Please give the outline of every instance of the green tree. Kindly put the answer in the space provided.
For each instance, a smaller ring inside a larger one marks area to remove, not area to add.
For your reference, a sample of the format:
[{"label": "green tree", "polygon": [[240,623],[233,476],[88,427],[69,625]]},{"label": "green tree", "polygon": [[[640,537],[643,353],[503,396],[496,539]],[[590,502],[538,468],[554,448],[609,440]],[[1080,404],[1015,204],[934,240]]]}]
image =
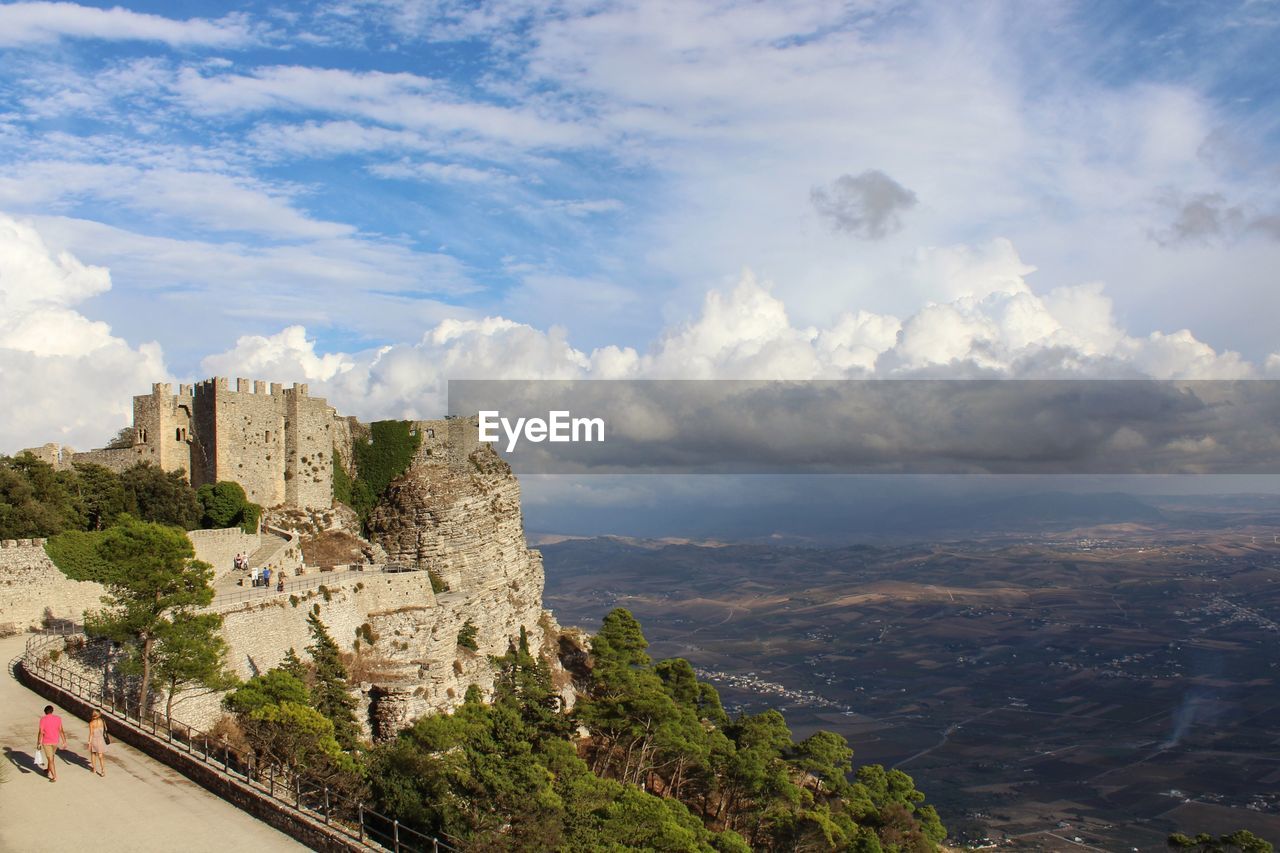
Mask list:
[{"label": "green tree", "polygon": [[167,622],[161,622],[156,631],[155,677],[167,690],[165,713],[167,720],[172,721],[172,710],[179,694],[200,686],[208,691],[221,691],[230,689],[238,683],[238,679],[226,670],[227,645],[221,635],[222,617],[217,614],[195,614],[180,610]]},{"label": "green tree", "polygon": [[215,484],[204,484],[197,492],[197,498],[202,510],[201,525],[206,528],[223,528],[240,526],[247,532],[255,532],[262,507],[249,501],[243,488],[237,483],[230,481],[221,481]]},{"label": "green tree", "polygon": [[111,525],[115,519],[129,509],[129,500],[118,474],[104,466],[88,463],[74,463],[75,476],[67,479],[67,487],[77,505],[86,530],[99,531]]},{"label": "green tree", "polygon": [[517,643],[511,645],[505,656],[491,659],[495,670],[494,693],[494,704],[508,703],[516,709],[532,737],[540,744],[548,739],[562,739],[568,736],[571,729],[567,715],[559,713],[559,698],[552,686],[550,668],[545,660],[533,656],[529,650],[527,632],[522,625]]},{"label": "green tree", "polygon": [[469,618],[458,632],[456,641],[458,646],[473,651],[478,651],[479,646],[477,640],[478,629]]},{"label": "green tree", "polygon": [[291,774],[306,774],[332,786],[353,791],[360,786],[360,767],[354,758],[344,751],[334,735],[333,723],[313,707],[312,693],[302,679],[280,668],[274,668],[249,679],[223,699],[224,706],[234,714],[248,742],[260,760],[278,767]]},{"label": "green tree", "polygon": [[628,610],[618,608],[606,615],[600,631],[592,640],[592,682],[590,690],[577,709],[578,717],[598,739],[592,762],[593,772],[616,775],[623,782],[643,783],[660,758],[661,741],[680,717],[675,703],[665,690],[662,680],[655,673],[646,650],[648,645],[639,624]]},{"label": "green tree", "polygon": [[202,516],[202,508],[193,489],[182,471],[165,471],[148,463],[140,463],[127,469],[119,475],[121,484],[127,496],[130,513],[143,520],[172,525],[188,530],[198,527]]},{"label": "green tree", "polygon": [[77,530],[68,530],[49,538],[45,545],[45,551],[58,569],[71,580],[105,583],[108,578],[108,569],[99,556],[98,548],[104,536],[103,532],[89,532]]},{"label": "green tree", "polygon": [[258,708],[240,720],[242,730],[261,757],[285,769],[292,775],[307,774],[327,783],[336,784],[345,776],[356,776],[359,767],[351,756],[344,751],[335,737],[333,723],[314,708],[298,703],[286,701]]},{"label": "green tree", "polygon": [[67,481],[74,476],[74,472],[56,472],[52,466],[26,452],[14,457],[0,457],[0,538],[50,537],[66,530],[83,529],[83,520],[67,487]]},{"label": "green tree", "polygon": [[1181,833],[1174,833],[1168,837],[1167,844],[1171,849],[1197,851],[1201,853],[1262,853],[1273,853],[1273,845],[1249,831],[1241,829],[1231,833],[1216,837],[1208,833],[1197,834],[1194,838]]},{"label": "green tree", "polygon": [[226,696],[223,701],[225,707],[238,716],[246,716],[264,707],[289,702],[302,705],[311,705],[310,691],[303,680],[280,668],[274,668],[264,673],[252,677]]},{"label": "green tree", "polygon": [[359,737],[359,729],[355,715],[356,701],[350,694],[348,674],[337,645],[314,610],[308,614],[307,622],[312,638],[312,643],[307,649],[313,661],[313,681],[311,689],[314,707],[333,724],[334,736],[345,751],[357,748]]},{"label": "green tree", "polygon": [[86,615],[86,631],[92,635],[108,637],[125,645],[126,655],[123,665],[140,674],[138,706],[143,713],[150,708],[150,691],[158,641],[175,617],[207,604],[213,599],[212,569],[208,564],[195,560],[192,546],[184,532],[176,528],[137,520],[123,515],[118,524],[103,533],[97,549],[107,593],[103,598],[104,609]]},{"label": "green tree", "polygon": [[835,790],[847,783],[847,775],[852,769],[851,761],[853,753],[844,737],[828,731],[818,731],[798,744],[791,759],[793,765],[831,790]]},{"label": "green tree", "polygon": [[133,447],[135,443],[135,431],[133,427],[126,426],[120,429],[112,439],[105,445],[105,449],[129,449]]},{"label": "green tree", "polygon": [[311,670],[299,657],[293,647],[290,647],[280,665],[279,669],[291,675],[304,684],[311,678]]}]

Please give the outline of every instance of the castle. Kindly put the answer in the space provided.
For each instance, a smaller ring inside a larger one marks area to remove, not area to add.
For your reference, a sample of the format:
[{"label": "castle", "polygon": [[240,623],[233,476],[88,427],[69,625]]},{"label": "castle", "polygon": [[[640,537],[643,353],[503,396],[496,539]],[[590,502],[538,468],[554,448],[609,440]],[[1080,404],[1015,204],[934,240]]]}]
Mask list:
[{"label": "castle", "polygon": [[[457,707],[473,684],[491,692],[495,674],[489,660],[505,653],[522,634],[550,663],[564,702],[573,702],[572,688],[556,658],[561,628],[542,606],[544,575],[540,553],[526,546],[518,480],[490,444],[479,443],[475,418],[411,421],[418,447],[407,469],[383,492],[363,531],[355,512],[281,512],[261,530],[247,533],[236,528],[188,532],[197,557],[226,570],[233,554],[297,542],[296,563],[304,562],[308,543],[337,531],[360,548],[360,571],[338,572],[333,565],[298,566],[290,581],[298,591],[293,596],[225,584],[208,609],[221,615],[230,665],[243,679],[277,665],[290,647],[302,649],[311,641],[306,614],[317,613],[335,637],[361,638],[366,654],[378,662],[377,676],[361,689],[361,713],[374,737],[388,737],[423,714]],[[226,480],[241,483],[250,499],[269,509],[331,510],[335,463],[352,474],[355,443],[372,440],[372,427],[336,413],[324,399],[309,396],[306,384],[283,385],[215,378],[192,385],[153,384],[151,393],[135,397],[131,446],[80,452],[51,443],[30,451],[61,469],[85,461],[121,471],[143,461],[186,474],[194,486]],[[101,602],[101,585],[70,580],[53,564],[41,539],[0,541],[0,636],[40,625],[47,614],[77,620]],[[219,695],[196,697],[183,709],[197,725],[212,725],[222,713]],[[457,637],[469,625],[478,648],[460,647]],[[377,571],[386,564],[430,568],[426,571]]]},{"label": "castle", "polygon": [[150,394],[133,397],[133,446],[78,452],[51,443],[28,451],[59,468],[86,461],[120,471],[144,461],[168,471],[184,471],[193,487],[224,481],[239,482],[250,500],[265,507],[329,508],[333,497],[333,454],[336,448],[350,447],[351,420],[339,417],[323,398],[310,397],[307,384],[296,383],[289,389],[280,384],[238,379],[233,391],[227,378],[217,377],[194,384],[181,384],[176,395],[170,383],[154,383]]}]

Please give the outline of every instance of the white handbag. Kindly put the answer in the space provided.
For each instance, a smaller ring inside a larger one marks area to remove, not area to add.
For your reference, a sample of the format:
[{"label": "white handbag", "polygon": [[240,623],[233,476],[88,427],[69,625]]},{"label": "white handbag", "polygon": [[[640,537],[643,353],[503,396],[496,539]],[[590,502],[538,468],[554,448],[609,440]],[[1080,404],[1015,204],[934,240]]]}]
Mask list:
[{"label": "white handbag", "polygon": [[35,757],[35,763],[38,768],[42,770],[47,769],[47,761],[42,747],[36,749],[37,751]]}]

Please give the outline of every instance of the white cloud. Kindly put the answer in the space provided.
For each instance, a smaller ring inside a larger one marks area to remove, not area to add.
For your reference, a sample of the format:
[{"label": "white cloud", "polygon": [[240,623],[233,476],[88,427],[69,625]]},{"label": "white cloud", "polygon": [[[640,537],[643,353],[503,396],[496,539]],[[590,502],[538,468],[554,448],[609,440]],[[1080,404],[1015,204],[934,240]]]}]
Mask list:
[{"label": "white cloud", "polygon": [[289,381],[305,380],[314,384],[313,393],[326,395],[344,413],[359,412],[365,417],[438,417],[445,409],[445,383],[447,379],[558,378],[578,378],[591,370],[591,359],[568,345],[562,330],[541,331],[500,317],[475,320],[444,320],[425,334],[417,343],[388,346],[353,355],[321,356],[300,327],[288,328],[271,337],[242,337],[232,350],[204,359],[202,370],[221,375],[261,375],[266,368],[275,371],[273,378]]},{"label": "white cloud", "polygon": [[380,177],[395,179],[405,179],[451,183],[476,184],[505,184],[514,182],[516,178],[512,175],[491,169],[478,169],[455,163],[442,163],[430,161],[404,161],[396,163],[376,164],[369,167],[370,172]]},{"label": "white cloud", "polygon": [[282,376],[299,374],[313,380],[328,381],[353,368],[354,362],[343,354],[317,355],[312,344],[307,340],[303,326],[290,326],[271,336],[250,335],[240,337],[232,351],[206,358],[201,366],[208,375]]},{"label": "white cloud", "polygon": [[326,115],[359,117],[391,127],[428,130],[448,136],[476,137],[529,148],[549,147],[558,148],[583,146],[595,138],[588,128],[572,121],[541,113],[528,106],[507,106],[462,98],[443,81],[403,72],[355,71],[297,66],[277,66],[258,68],[250,75],[230,73],[203,74],[192,68],[183,68],[175,87],[193,111],[210,115],[244,114],[274,110],[315,112]]},{"label": "white cloud", "polygon": [[214,172],[159,168],[144,169],[124,164],[94,163],[71,161],[35,161],[12,168],[0,181],[0,206],[37,212],[85,201],[107,201],[119,203],[135,211],[177,218],[208,230],[250,232],[276,239],[312,239],[337,238],[354,234],[353,226],[315,219],[298,210],[286,193],[257,181]]},{"label": "white cloud", "polygon": [[[965,249],[949,249],[948,273],[963,283],[953,301],[925,305],[903,320],[862,310],[843,312],[824,328],[794,324],[783,301],[747,270],[732,290],[708,292],[697,317],[667,329],[643,354],[627,347],[605,346],[587,353],[572,346],[561,329],[542,330],[502,318],[442,321],[415,343],[390,346],[363,353],[320,356],[301,328],[293,327],[272,336],[242,339],[233,350],[204,360],[205,370],[240,375],[270,365],[283,380],[308,380],[341,409],[366,417],[432,416],[443,412],[446,379],[599,379],[807,379],[911,377],[1232,379],[1261,376],[1264,372],[1232,351],[1218,352],[1186,331],[1132,336],[1118,327],[1109,301],[1098,284],[1078,285],[1037,296],[1014,269],[1028,269],[1008,244]],[[1268,361],[1266,370],[1280,371],[1279,355]],[[993,256],[1009,263],[992,264]]]},{"label": "white cloud", "polygon": [[236,47],[248,45],[255,40],[246,16],[235,13],[216,20],[195,18],[186,20],[176,20],[156,15],[134,12],[118,7],[100,9],[67,2],[19,2],[0,5],[0,46],[14,46],[45,43],[64,38],[162,42],[174,47]]},{"label": "white cloud", "polygon": [[77,311],[78,304],[111,288],[108,270],[84,264],[70,254],[51,251],[33,226],[0,214],[0,401],[7,415],[0,422],[0,448],[10,451],[51,440],[82,447],[99,446],[130,419],[132,396],[148,389],[151,382],[165,380],[167,373],[159,346],[151,342],[135,348],[113,334],[105,323],[92,321]]}]

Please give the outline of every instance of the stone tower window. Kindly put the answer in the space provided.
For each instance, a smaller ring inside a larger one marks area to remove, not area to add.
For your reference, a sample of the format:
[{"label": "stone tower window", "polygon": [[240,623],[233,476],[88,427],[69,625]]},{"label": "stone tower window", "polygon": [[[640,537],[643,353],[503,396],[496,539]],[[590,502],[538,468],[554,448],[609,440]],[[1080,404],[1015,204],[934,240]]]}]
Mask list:
[{"label": "stone tower window", "polygon": [[435,439],[434,429],[433,429],[428,428],[426,432],[427,432],[427,437],[431,439]]},{"label": "stone tower window", "polygon": [[271,440],[271,431],[266,429],[265,434],[265,441],[269,443]]}]

